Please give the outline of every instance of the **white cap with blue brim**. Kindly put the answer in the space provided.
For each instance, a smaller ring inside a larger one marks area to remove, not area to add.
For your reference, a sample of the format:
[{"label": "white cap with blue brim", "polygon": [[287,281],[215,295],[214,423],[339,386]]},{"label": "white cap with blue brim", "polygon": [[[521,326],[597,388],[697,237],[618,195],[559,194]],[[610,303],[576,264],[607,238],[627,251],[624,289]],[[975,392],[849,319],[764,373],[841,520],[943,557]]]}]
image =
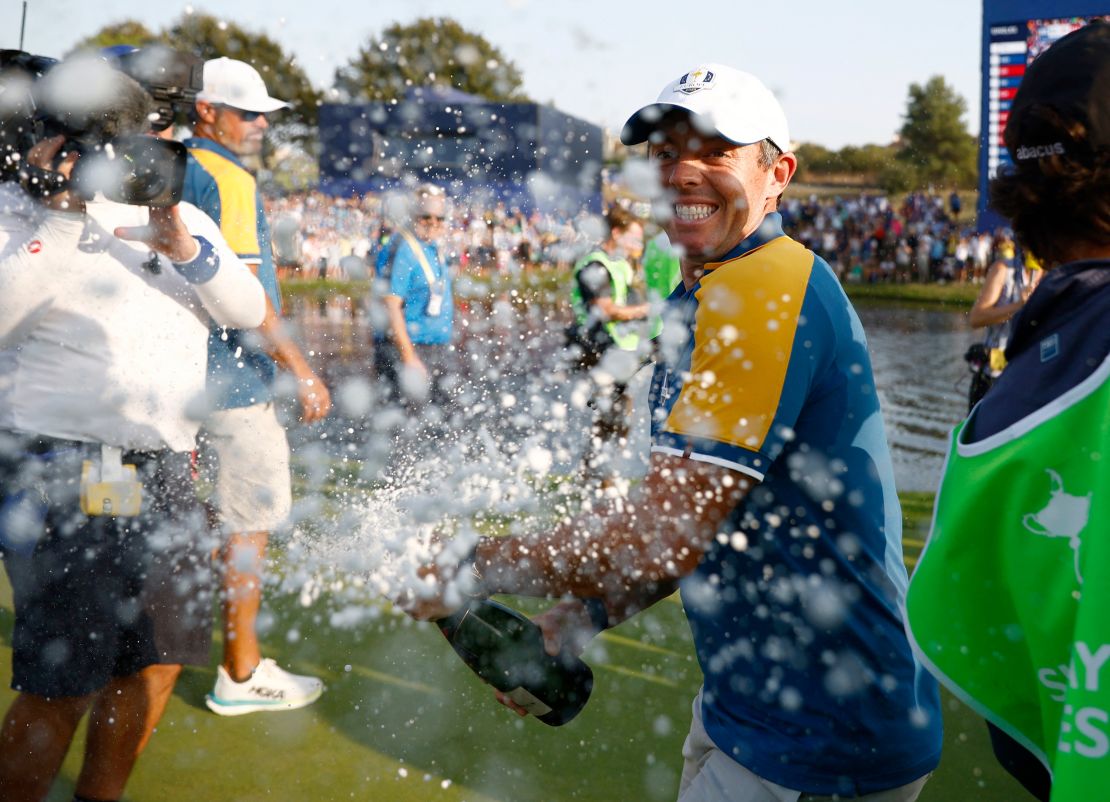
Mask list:
[{"label": "white cap with blue brim", "polygon": [[655,102],[644,106],[629,118],[621,133],[621,140],[626,146],[646,142],[670,112],[683,111],[689,114],[696,128],[705,135],[715,134],[734,144],[745,145],[769,139],[783,152],[790,151],[789,128],[782,107],[768,88],[756,76],[721,64],[711,63],[702,65],[678,77],[664,88]]}]

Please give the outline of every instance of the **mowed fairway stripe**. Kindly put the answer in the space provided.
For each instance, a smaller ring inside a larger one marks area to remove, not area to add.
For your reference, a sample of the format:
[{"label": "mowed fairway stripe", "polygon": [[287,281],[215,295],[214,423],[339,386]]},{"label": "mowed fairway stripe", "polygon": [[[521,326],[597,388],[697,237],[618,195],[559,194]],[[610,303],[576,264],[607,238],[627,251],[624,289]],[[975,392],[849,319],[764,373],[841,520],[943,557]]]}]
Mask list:
[{"label": "mowed fairway stripe", "polygon": [[441,689],[399,677],[362,666],[352,666],[352,673],[377,681],[437,696],[443,694]]},{"label": "mowed fairway stripe", "polygon": [[678,688],[678,683],[672,680],[656,675],[649,674],[620,666],[609,664],[600,664],[595,667],[622,675],[671,688]]},{"label": "mowed fairway stripe", "polygon": [[639,650],[657,654],[675,657],[681,657],[682,655],[675,651],[609,632],[605,632],[600,637],[605,641]]}]

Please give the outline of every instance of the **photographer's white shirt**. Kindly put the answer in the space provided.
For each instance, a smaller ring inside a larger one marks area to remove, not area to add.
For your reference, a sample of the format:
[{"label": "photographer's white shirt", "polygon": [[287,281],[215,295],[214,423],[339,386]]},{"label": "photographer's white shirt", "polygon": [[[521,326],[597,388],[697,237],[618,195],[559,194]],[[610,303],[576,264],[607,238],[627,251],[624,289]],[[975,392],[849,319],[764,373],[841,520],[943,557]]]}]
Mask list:
[{"label": "photographer's white shirt", "polygon": [[0,428],[67,439],[104,443],[131,449],[188,451],[194,447],[196,430],[207,412],[204,400],[209,323],[251,329],[261,323],[265,308],[262,288],[247,266],[230,251],[212,220],[195,208],[182,203],[178,208],[190,233],[207,238],[221,258],[217,273],[204,283],[190,284],[167,258],[154,255],[145,245],[119,240],[112,233],[115,227],[146,224],[148,210],[104,201],[90,203],[86,214],[48,211],[13,183],[0,185]]}]

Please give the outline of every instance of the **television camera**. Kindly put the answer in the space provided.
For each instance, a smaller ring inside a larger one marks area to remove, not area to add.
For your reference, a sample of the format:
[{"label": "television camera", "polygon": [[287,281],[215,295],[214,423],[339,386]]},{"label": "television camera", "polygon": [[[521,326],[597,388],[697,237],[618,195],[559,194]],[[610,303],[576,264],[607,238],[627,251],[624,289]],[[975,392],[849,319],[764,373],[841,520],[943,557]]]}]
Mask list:
[{"label": "television camera", "polygon": [[[186,150],[181,144],[147,135],[168,128],[176,110],[190,108],[203,84],[203,61],[198,57],[155,44],[147,48],[110,52],[105,56],[82,53],[62,61],[17,50],[0,50],[0,181],[16,181],[34,196],[45,197],[70,189],[87,200],[100,193],[112,201],[163,208],[180,202],[185,170]],[[79,154],[69,179],[56,170],[31,165],[26,157],[36,143],[60,135],[65,138],[55,160],[54,168],[69,154]]]}]

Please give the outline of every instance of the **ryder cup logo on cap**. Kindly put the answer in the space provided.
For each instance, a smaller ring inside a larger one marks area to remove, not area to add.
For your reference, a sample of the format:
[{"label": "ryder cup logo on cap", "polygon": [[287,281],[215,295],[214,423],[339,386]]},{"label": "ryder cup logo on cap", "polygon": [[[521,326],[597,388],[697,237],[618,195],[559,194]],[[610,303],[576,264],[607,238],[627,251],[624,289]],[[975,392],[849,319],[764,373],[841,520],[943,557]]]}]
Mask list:
[{"label": "ryder cup logo on cap", "polygon": [[712,71],[699,69],[693,72],[681,76],[672,91],[679,92],[686,94],[692,94],[703,89],[712,89],[714,85],[713,83],[714,75]]},{"label": "ryder cup logo on cap", "polygon": [[197,96],[197,100],[251,112],[268,113],[289,106],[286,102],[269,96],[265,83],[256,69],[247,63],[225,57],[205,61],[203,73],[203,90]]},{"label": "ryder cup logo on cap", "polygon": [[755,75],[716,63],[701,65],[684,73],[666,86],[655,102],[644,106],[629,118],[620,134],[624,145],[635,145],[646,141],[671,112],[686,112],[700,131],[715,134],[734,144],[745,145],[769,139],[783,152],[790,150],[789,129],[783,109],[770,91]]}]

